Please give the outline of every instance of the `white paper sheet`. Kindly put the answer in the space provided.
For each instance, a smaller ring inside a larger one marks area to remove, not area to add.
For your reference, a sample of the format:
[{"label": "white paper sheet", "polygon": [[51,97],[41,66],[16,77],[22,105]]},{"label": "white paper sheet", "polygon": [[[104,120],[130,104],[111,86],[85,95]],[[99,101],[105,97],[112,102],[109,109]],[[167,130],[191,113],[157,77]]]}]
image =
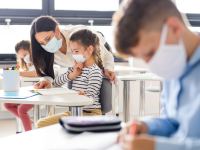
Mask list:
[{"label": "white paper sheet", "polygon": [[72,94],[77,94],[77,92],[73,90],[71,90],[64,88],[52,88],[48,89],[43,89],[35,90],[35,92],[37,92],[45,96],[52,95],[57,95]]},{"label": "white paper sheet", "polygon": [[78,135],[67,142],[65,143],[58,143],[56,144],[57,146],[51,150],[104,150],[110,147],[116,143],[117,135],[118,137],[118,132],[99,133],[86,132],[83,133]]}]

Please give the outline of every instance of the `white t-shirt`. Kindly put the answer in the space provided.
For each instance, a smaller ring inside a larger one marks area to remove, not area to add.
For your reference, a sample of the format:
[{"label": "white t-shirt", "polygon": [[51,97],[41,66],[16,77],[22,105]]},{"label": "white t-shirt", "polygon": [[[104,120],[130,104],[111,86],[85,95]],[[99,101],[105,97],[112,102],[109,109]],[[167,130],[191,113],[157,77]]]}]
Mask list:
[{"label": "white t-shirt", "polygon": [[54,62],[58,64],[59,65],[67,67],[73,67],[74,65],[74,60],[72,56],[72,52],[69,46],[69,38],[70,36],[75,30],[80,29],[89,29],[95,33],[96,33],[100,40],[100,47],[101,53],[104,69],[109,69],[110,71],[114,71],[114,58],[111,52],[110,52],[106,49],[104,45],[106,42],[105,38],[99,33],[98,32],[91,29],[83,25],[78,25],[74,26],[72,25],[68,25],[64,28],[66,29],[62,29],[61,32],[64,37],[66,41],[67,47],[67,51],[66,55],[59,51],[58,50],[55,54],[54,52]]}]

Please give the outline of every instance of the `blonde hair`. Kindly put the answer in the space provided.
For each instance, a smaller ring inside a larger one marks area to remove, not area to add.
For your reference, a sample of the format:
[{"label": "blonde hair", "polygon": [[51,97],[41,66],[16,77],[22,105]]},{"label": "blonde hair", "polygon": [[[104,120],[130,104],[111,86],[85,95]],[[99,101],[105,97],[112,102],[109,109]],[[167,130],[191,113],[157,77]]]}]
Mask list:
[{"label": "blonde hair", "polygon": [[87,29],[79,29],[81,30],[76,30],[70,37],[70,41],[75,41],[79,42],[86,48],[90,46],[91,44],[94,48],[93,53],[92,55],[96,65],[101,69],[103,69],[103,64],[101,54],[100,45],[100,41],[97,35],[91,31]]}]

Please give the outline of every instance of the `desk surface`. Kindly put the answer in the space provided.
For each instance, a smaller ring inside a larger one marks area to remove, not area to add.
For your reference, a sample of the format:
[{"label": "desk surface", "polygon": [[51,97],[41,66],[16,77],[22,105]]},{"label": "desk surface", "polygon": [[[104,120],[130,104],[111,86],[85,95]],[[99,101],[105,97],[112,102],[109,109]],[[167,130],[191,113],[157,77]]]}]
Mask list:
[{"label": "desk surface", "polygon": [[[87,97],[82,95],[72,94],[67,94],[65,95],[59,95],[47,96],[39,95],[35,96],[25,99],[0,99],[0,102],[5,103],[29,104],[36,104],[53,105],[57,105],[74,106],[82,106],[89,105],[93,103],[93,100]],[[33,87],[22,87],[24,88],[20,88],[20,90],[29,90]]]},{"label": "desk surface", "polygon": [[0,138],[0,145],[2,149],[15,150],[15,149],[26,150],[49,150],[57,145],[61,144],[66,142],[73,137],[77,135],[75,134],[71,134],[66,132],[60,125],[61,124],[57,124],[49,126],[43,128],[37,129],[19,134],[16,134],[11,136],[3,137],[5,138]]},{"label": "desk surface", "polygon": [[[85,145],[83,144],[88,144],[92,145],[96,147],[98,145],[97,149],[100,149],[99,146],[108,147],[115,143],[117,138],[118,132],[114,132],[96,133],[95,136],[89,137],[88,137],[90,140],[85,139],[84,143],[77,143],[82,141],[78,138],[76,136],[79,134],[74,134],[66,132],[60,125],[61,124],[56,124],[54,125],[49,126],[42,128],[41,128],[26,132],[2,138],[0,138],[0,145],[3,149],[10,150],[20,149],[21,150],[62,150],[67,149],[67,145],[69,148],[70,144],[73,147],[72,145],[76,144]],[[109,135],[111,133],[112,135],[107,137],[103,137],[105,133],[105,135]],[[73,138],[76,137],[76,139],[72,140],[71,139]],[[93,142],[91,138],[95,138]],[[100,138],[98,137],[100,134]],[[102,141],[102,137],[104,138]],[[90,143],[92,142],[93,144]]]},{"label": "desk surface", "polygon": [[153,74],[154,73],[147,73],[149,74],[145,74],[133,75],[127,75],[117,76],[118,79],[122,81],[162,81],[163,79],[162,78],[158,76]]},{"label": "desk surface", "polygon": [[114,70],[114,71],[118,72],[116,71],[125,72],[129,71],[140,72],[146,72],[149,70],[144,68],[140,68],[125,66],[119,66],[115,65]]}]

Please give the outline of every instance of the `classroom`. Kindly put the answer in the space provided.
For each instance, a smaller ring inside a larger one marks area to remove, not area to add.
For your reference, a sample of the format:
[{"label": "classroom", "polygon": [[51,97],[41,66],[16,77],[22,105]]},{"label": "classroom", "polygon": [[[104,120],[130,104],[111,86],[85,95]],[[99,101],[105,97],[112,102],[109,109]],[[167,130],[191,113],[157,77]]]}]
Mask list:
[{"label": "classroom", "polygon": [[0,41],[1,46],[0,55],[0,150],[7,150],[121,150],[200,150],[200,93],[200,82],[199,78],[200,70],[200,17],[199,0],[0,0]]}]

